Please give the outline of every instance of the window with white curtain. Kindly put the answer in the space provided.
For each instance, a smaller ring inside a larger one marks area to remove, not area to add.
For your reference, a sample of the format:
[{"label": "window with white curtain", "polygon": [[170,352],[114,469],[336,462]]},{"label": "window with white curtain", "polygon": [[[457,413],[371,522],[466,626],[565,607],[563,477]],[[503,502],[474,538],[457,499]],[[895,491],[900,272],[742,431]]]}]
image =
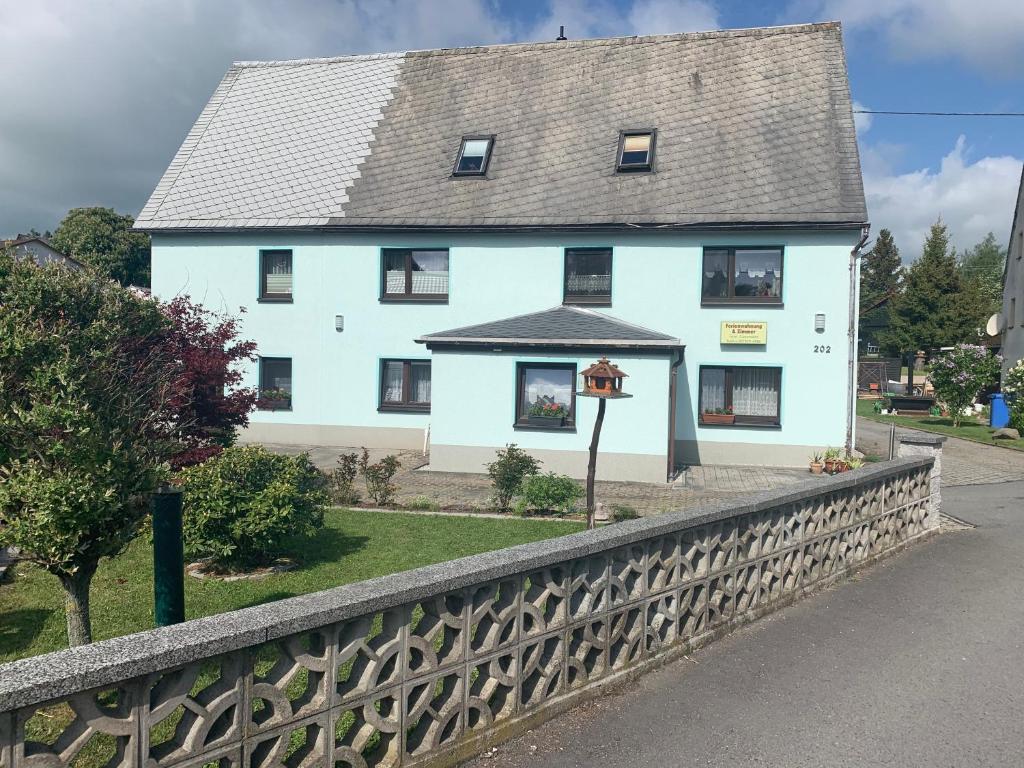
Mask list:
[{"label": "window with white curtain", "polygon": [[380,410],[429,411],[431,398],[431,365],[430,361],[390,359],[381,360]]},{"label": "window with white curtain", "polygon": [[288,302],[292,300],[292,250],[265,250],[260,252],[261,273],[260,292],[260,301],[281,301]]},{"label": "window with white curtain", "polygon": [[[703,422],[705,414],[733,416],[732,423],[775,426],[780,425],[781,379],[781,368],[774,367],[702,366],[700,370],[699,391],[699,414]],[[722,425],[722,420],[716,420],[716,424]]]},{"label": "window with white curtain", "polygon": [[782,304],[783,250],[778,247],[754,247],[742,248],[706,247],[703,255],[702,302],[706,304],[727,303],[747,303]]}]

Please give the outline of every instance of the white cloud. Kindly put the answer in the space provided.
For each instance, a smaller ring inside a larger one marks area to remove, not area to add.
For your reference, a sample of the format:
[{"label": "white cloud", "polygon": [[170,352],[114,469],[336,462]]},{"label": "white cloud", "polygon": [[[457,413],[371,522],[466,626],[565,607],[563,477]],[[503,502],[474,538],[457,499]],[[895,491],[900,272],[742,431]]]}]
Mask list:
[{"label": "white cloud", "polygon": [[[939,217],[948,225],[952,241],[958,250],[976,244],[991,230],[1000,242],[1008,238],[1021,171],[1021,160],[1010,156],[986,157],[970,163],[965,136],[960,136],[952,150],[944,157],[938,170],[924,169],[902,174],[888,173],[888,164],[882,159],[875,164],[864,163],[864,182],[873,232],[885,227],[891,230],[905,262],[913,261],[919,254],[930,225]],[[862,156],[871,152],[871,147],[862,150]]]},{"label": "white cloud", "polygon": [[628,9],[623,9],[609,0],[551,0],[548,14],[541,19],[525,37],[531,40],[554,40],[560,25],[565,27],[566,36],[572,39],[631,35],[660,34],[718,29],[721,25],[714,4],[706,0],[635,0]]},{"label": "white cloud", "polygon": [[872,30],[884,36],[894,57],[921,58],[957,57],[979,70],[1002,75],[1016,75],[1024,65],[1024,2],[1018,0],[872,0],[793,0],[784,15],[788,19],[840,19],[848,30]]}]

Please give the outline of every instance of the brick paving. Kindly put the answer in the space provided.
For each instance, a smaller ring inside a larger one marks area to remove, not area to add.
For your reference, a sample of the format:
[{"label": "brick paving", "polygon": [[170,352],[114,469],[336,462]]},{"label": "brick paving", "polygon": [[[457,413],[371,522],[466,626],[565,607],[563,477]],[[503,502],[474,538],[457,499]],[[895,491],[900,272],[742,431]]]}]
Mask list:
[{"label": "brick paving", "polygon": [[[1010,482],[1024,480],[1024,452],[951,437],[943,445],[942,470],[942,485],[955,486]],[[862,418],[857,419],[857,445],[860,450],[882,456],[887,455],[889,425]],[[897,433],[904,431],[914,431],[897,428]]]},{"label": "brick paving", "polygon": [[[642,515],[654,515],[717,499],[734,498],[803,481],[812,477],[806,470],[759,467],[736,467],[696,466],[685,469],[673,483],[597,482],[595,492],[597,500],[610,507],[617,505],[631,506]],[[429,457],[416,450],[394,451],[403,464],[394,481],[398,487],[397,500],[401,506],[425,499],[446,509],[490,510],[492,488],[487,474],[436,472],[429,469]],[[361,450],[342,447],[310,447],[267,444],[268,449],[293,455],[305,449],[320,468],[330,470],[340,453]],[[371,460],[377,460],[389,452],[385,449],[371,449]]]}]

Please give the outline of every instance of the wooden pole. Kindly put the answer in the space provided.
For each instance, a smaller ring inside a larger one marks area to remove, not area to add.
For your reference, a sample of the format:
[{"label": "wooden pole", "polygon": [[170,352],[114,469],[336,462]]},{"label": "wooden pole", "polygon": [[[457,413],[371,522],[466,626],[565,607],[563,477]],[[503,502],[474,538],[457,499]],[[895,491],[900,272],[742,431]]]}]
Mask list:
[{"label": "wooden pole", "polygon": [[605,412],[606,398],[600,398],[598,402],[598,411],[594,427],[592,439],[589,449],[589,458],[586,489],[587,519],[587,528],[592,530],[595,526],[595,504],[594,491],[598,445]]}]

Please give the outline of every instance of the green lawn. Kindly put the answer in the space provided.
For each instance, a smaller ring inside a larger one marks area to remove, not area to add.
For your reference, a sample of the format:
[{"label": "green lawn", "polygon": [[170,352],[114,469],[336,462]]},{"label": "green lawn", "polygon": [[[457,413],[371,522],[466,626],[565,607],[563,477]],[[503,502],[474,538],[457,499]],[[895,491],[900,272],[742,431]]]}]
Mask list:
[{"label": "green lawn", "polygon": [[992,435],[994,431],[985,423],[972,419],[965,419],[959,428],[954,428],[952,419],[945,417],[920,417],[881,415],[873,412],[874,400],[857,400],[857,415],[876,421],[889,424],[894,421],[897,425],[956,437],[982,443],[1020,450],[1024,450],[1024,439],[1016,440],[993,440]]},{"label": "green lawn", "polygon": [[[295,571],[271,575],[261,579],[226,582],[186,577],[186,618],[196,618],[289,597],[490,550],[550,538],[582,530],[583,523],[405,514],[333,509],[327,512],[325,527],[311,540],[304,540],[293,548],[302,565]],[[0,586],[0,663],[63,648],[66,644],[60,586],[54,577],[34,567],[19,563],[12,577]],[[91,610],[95,641],[151,628],[153,624],[152,550],[150,542],[142,536],[121,556],[103,563],[93,581]]]}]

